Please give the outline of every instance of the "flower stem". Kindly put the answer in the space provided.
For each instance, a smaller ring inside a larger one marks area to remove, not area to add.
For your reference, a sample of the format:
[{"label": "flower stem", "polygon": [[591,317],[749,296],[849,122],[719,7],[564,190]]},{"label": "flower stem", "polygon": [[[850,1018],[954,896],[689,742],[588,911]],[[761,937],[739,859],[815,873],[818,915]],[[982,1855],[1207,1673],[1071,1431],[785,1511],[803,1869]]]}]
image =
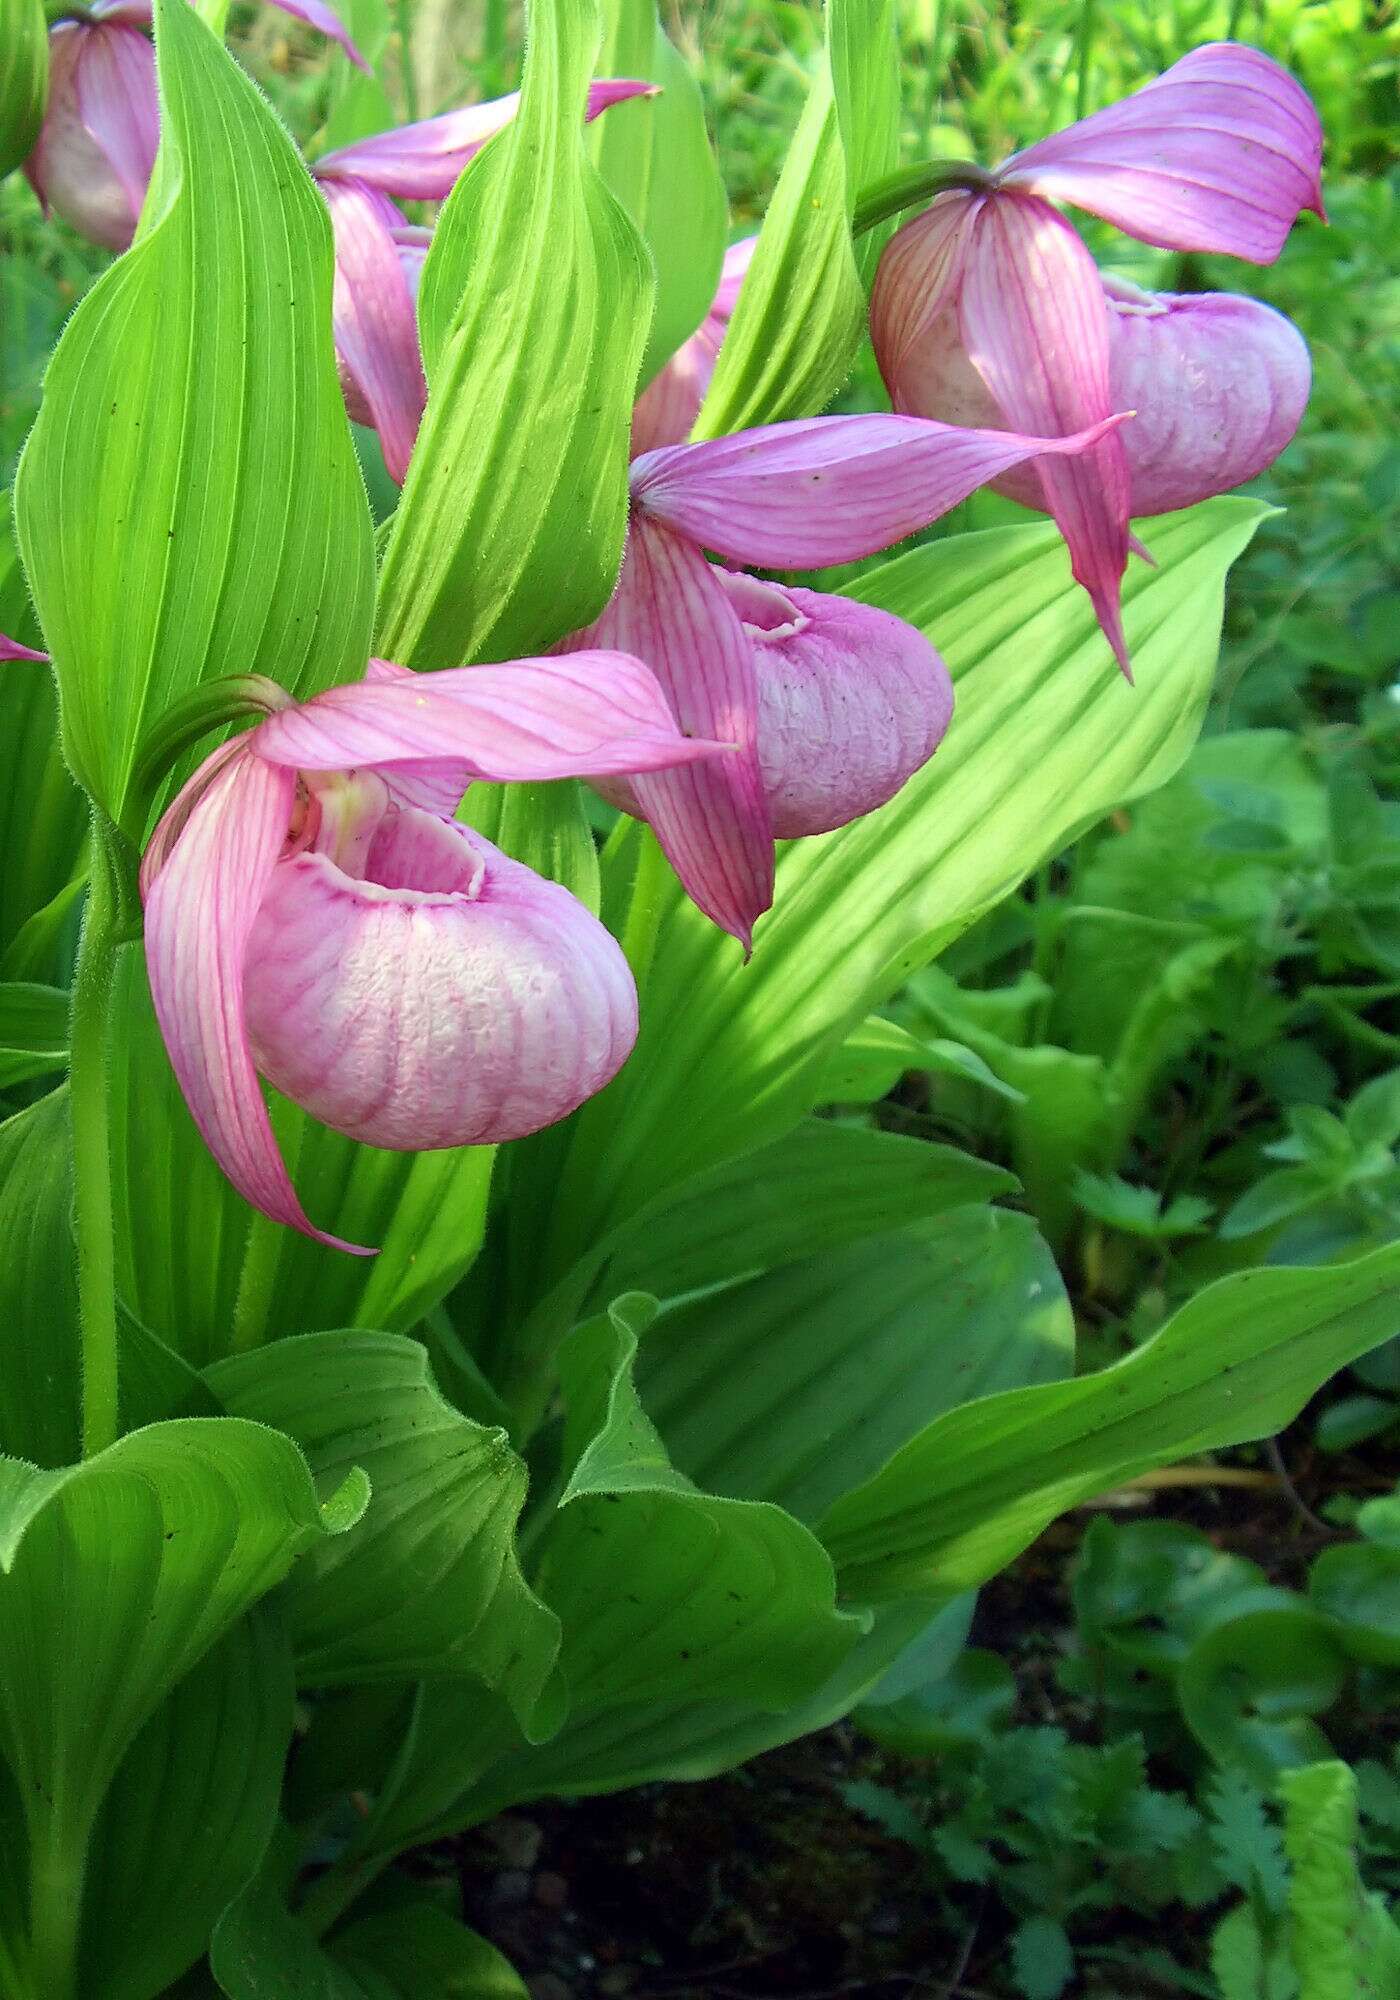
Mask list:
[{"label": "flower stem", "polygon": [[113,859],[105,826],[95,820],[92,847],[92,869],[73,985],[70,1027],[70,1095],[74,1182],[74,1224],[81,1331],[83,1456],[89,1458],[114,1443],[118,1434],[118,1351],[107,1069],[107,1037],[118,925],[118,907]]},{"label": "flower stem", "polygon": [[413,10],[412,0],[396,0],[396,15],[400,52],[400,63],[406,122],[413,123],[419,119],[419,100],[412,48]]},{"label": "flower stem", "polygon": [[1098,0],[1081,0],[1077,39],[1077,72],[1075,118],[1081,121],[1089,111],[1091,65]]},{"label": "flower stem", "polygon": [[973,192],[985,191],[994,185],[994,176],[971,161],[951,160],[934,160],[895,172],[863,188],[855,204],[851,224],[852,235],[858,237],[896,214],[931,201],[938,195],[953,188]]},{"label": "flower stem", "polygon": [[[229,1352],[245,1353],[264,1343],[282,1253],[288,1236],[285,1226],[256,1211],[252,1216],[246,1238],[230,1332]],[[293,1107],[275,1103],[272,1115],[289,1174],[296,1174],[306,1121]],[[289,1110],[295,1119],[294,1126],[284,1126],[280,1114]]]}]

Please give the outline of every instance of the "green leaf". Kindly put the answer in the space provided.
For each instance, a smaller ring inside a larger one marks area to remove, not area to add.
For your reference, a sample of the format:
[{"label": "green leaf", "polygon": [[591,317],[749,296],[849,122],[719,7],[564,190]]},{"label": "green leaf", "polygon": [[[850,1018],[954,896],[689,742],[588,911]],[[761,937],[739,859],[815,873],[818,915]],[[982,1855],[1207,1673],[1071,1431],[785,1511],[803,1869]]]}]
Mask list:
[{"label": "green leaf", "polygon": [[631,221],[589,161],[581,120],[599,37],[594,0],[533,0],[519,112],[464,173],[440,214],[422,281],[418,314],[431,397],[386,548],[380,583],[379,646],[389,657],[422,669],[530,654],[597,617],[615,586],[625,528],[627,439],[653,291],[647,252]]},{"label": "green leaf", "polygon": [[833,834],[793,843],[779,858],[776,907],[760,924],[751,964],[675,891],[663,919],[637,1048],[620,1081],[622,1110],[605,1156],[577,1151],[566,1178],[569,1248],[654,1199],[659,1189],[787,1130],[811,1101],[818,1071],[870,1009],[1087,822],[1167,777],[1191,745],[1211,685],[1224,575],[1262,517],[1254,502],[1226,498],[1152,524],[1159,569],[1130,571],[1125,618],[1141,673],[1135,690],[1116,674],[1053,530],[1039,525],[953,539],[924,547],[860,579],[859,594],[930,631],[953,667],[959,708],[945,745],[886,807]]},{"label": "green leaf", "polygon": [[71,1205],[67,1090],[55,1092],[0,1124],[0,1451],[51,1468],[77,1458],[80,1449],[78,1309],[69,1218]]},{"label": "green leaf", "polygon": [[1390,1667],[1400,1666],[1400,1548],[1376,1543],[1358,1543],[1323,1550],[1313,1565],[1308,1580],[1308,1596],[1315,1607],[1335,1622],[1338,1640],[1347,1652],[1359,1660]]},{"label": "green leaf", "polygon": [[528,1732],[559,1649],[558,1622],[524,1582],[515,1551],[515,1525],[526,1494],[526,1471],[501,1431],[488,1430],[462,1416],[443,1399],[431,1377],[425,1351],[411,1339],[371,1332],[333,1332],[280,1341],[253,1353],[232,1357],[207,1370],[207,1380],[230,1413],[285,1431],[301,1446],[319,1483],[334,1486],[357,1464],[369,1476],[372,1498],[357,1528],[316,1550],[297,1572],[286,1598],[302,1684],[323,1685],[467,1673],[504,1692]]},{"label": "green leaf", "polygon": [[595,166],[640,230],[656,270],[656,308],[641,370],[641,383],[648,381],[707,315],[719,280],[727,226],[727,199],[707,133],[703,98],[687,64],[660,26],[653,0],[603,0],[604,34],[597,75],[647,79],[660,86],[660,97],[615,106],[590,130],[589,143]]},{"label": "green leaf", "polygon": [[462,817],[510,856],[565,887],[596,915],[600,905],[600,877],[598,853],[585,810],[583,789],[579,781],[570,779],[537,783],[475,784],[467,791]]},{"label": "green leaf", "polygon": [[769,207],[694,435],[713,438],[760,424],[814,415],[843,385],[867,325],[862,269],[872,274],[880,239],[862,245],[859,264],[849,226],[860,188],[896,164],[899,76],[893,0],[828,0],[827,44]]},{"label": "green leaf", "polygon": [[224,1179],[193,1124],[175,1081],[153,1016],[139,949],[123,951],[116,972],[110,1069],[114,1200],[117,1211],[118,1291],[135,1316],[195,1367],[280,1332],[364,1325],[397,1332],[414,1324],[451,1289],[472,1261],[483,1234],[494,1148],[412,1154],[364,1147],[320,1126],[295,1107],[274,1098],[274,1122],[302,1199],[318,1223],[351,1241],[381,1246],[376,1258],[349,1258],[254,1214]]},{"label": "green leaf", "polygon": [[706,1489],[779,1504],[812,1525],[841,1494],[878,1474],[890,1457],[939,1414],[994,1390],[1060,1378],[1073,1366],[1073,1319],[1055,1263],[1028,1217],[973,1206],[786,1267],[754,1282],[668,1313],[648,1332],[639,1357],[637,1382],[676,1465]]},{"label": "green leaf", "polygon": [[114,819],[123,817],[141,735],[171,702],[204,678],[261,670],[300,694],[361,673],[368,653],[372,559],[369,518],[336,376],[330,325],[332,254],[329,218],[288,136],[251,82],[184,0],[157,0],[155,16],[163,109],[161,149],[141,240],[102,277],[71,317],[48,370],[43,406],[20,465],[14,505],[25,565],[61,687],[65,749],[74,772]]},{"label": "green leaf", "polygon": [[256,1869],[273,1828],[292,1734],[295,1695],[290,1652],[281,1624],[262,1607],[238,1622],[169,1693],[126,1752],[104,1801],[88,1855],[79,1992],[106,2000],[149,2000],[203,1955],[216,1920]]},{"label": "green leaf", "polygon": [[1333,1705],[1345,1685],[1348,1665],[1326,1619],[1301,1603],[1251,1611],[1218,1624],[1198,1638],[1178,1671],[1177,1692],[1183,1718],[1217,1764],[1242,1771],[1261,1787],[1269,1790],[1280,1771],[1330,1754],[1328,1742],[1311,1719]]},{"label": "green leaf", "polygon": [[1285,1845],[1292,1871],[1289,1900],[1292,1929],[1290,1947],[1299,1982],[1299,2000],[1380,2000],[1393,1990],[1400,1970],[1400,1933],[1378,1902],[1367,1897],[1357,1866],[1358,1821],[1356,1777],[1346,1763],[1330,1761],[1294,1769],[1282,1778],[1279,1789],[1285,1808]]},{"label": "green leaf", "polygon": [[1017,1991],[1028,2000],[1058,2000],[1074,1975],[1074,1955],[1063,1926],[1045,1916],[1034,1916],[1024,1920],[1017,1928],[1011,1939],[1011,1972]]},{"label": "green leaf", "polygon": [[66,1069],[67,1063],[69,995],[63,990],[31,983],[0,983],[0,1090],[7,1090],[18,1082]]},{"label": "green leaf", "polygon": [[41,0],[0,0],[0,179],[9,174],[29,153],[43,120],[48,84],[48,25]]},{"label": "green leaf", "polygon": [[1226,1242],[1257,1234],[1326,1200],[1334,1192],[1335,1184],[1312,1165],[1284,1168],[1265,1175],[1231,1205],[1218,1224],[1218,1234]]},{"label": "green leaf", "polygon": [[1400,1246],[1326,1270],[1259,1269],[1214,1283],[1181,1309],[1153,1339],[1111,1367],[1076,1380],[994,1396],[939,1418],[899,1452],[882,1472],[834,1505],[821,1528],[849,1592],[873,1598],[919,1590],[953,1593],[976,1585],[1005,1564],[1056,1515],[1080,1500],[1162,1463],[1274,1433],[1291,1420],[1320,1384],[1392,1327],[1400,1288]]},{"label": "green leaf", "polygon": [[944,1038],[927,1039],[877,1013],[854,1029],[821,1073],[814,1099],[816,1104],[874,1102],[884,1097],[902,1076],[910,1072],[950,1075],[991,1091],[1013,1102],[1020,1102],[1023,1094],[999,1078],[983,1059],[965,1044]]},{"label": "green leaf", "polygon": [[29,1971],[37,1992],[63,2000],[72,1992],[85,1856],[103,1800],[123,1758],[164,1699],[242,1615],[282,1580],[295,1558],[327,1534],[343,1531],[364,1503],[363,1478],[353,1478],[322,1508],[303,1460],[290,1440],[246,1422],[218,1419],[178,1421],[132,1433],[84,1464],[47,1471],[0,1459],[0,1749],[21,1799],[31,1858]]}]

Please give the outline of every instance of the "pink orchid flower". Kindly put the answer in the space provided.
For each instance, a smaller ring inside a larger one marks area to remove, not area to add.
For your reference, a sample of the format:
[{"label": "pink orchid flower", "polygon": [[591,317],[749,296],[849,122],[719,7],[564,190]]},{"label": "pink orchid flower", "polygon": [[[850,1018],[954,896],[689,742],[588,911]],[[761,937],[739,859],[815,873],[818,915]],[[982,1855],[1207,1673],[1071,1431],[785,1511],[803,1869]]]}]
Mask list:
[{"label": "pink orchid flower", "polygon": [[452,815],[467,784],[651,771],[709,756],[723,746],[682,737],[654,677],[640,661],[608,651],[419,675],[376,659],[363,680],[280,709],[206,758],[159,822],[141,867],[147,958],[154,1006],[178,1082],[205,1141],[232,1185],[260,1211],[336,1248],[360,1250],[315,1228],[294,1193],[259,1089],[259,1074],[325,1125],[372,1146],[416,1151],[510,1140],[560,1120],[610,1080],[630,1052],[638,1026],[635,986],[622,952],[604,927],[570,893],[509,858]]},{"label": "pink orchid flower", "polygon": [[921,633],[889,614],[846,598],[773,585],[710,565],[704,552],[767,568],[819,568],[871,555],[927,525],[996,474],[1040,453],[1071,456],[1088,449],[1121,419],[1114,417],[1066,439],[1023,437],[1001,430],[968,430],[898,415],[851,415],[782,423],[720,439],[653,450],[633,461],[627,547],[617,591],[597,624],[566,643],[621,648],[648,661],[685,731],[739,746],[728,759],[632,776],[608,795],[650,823],[688,894],[711,919],[749,948],[754,922],[773,900],[774,839],[831,830],[885,803],[937,747],[951,719],[952,689],[944,663]]},{"label": "pink orchid flower", "polygon": [[[514,118],[519,92],[368,137],[324,156],[312,169],[330,208],[337,249],[332,320],[342,384],[351,418],[377,430],[390,478],[402,485],[427,400],[417,325],[417,292],[432,231],[406,223],[394,200],[442,200],[476,153]],[[656,91],[649,83],[620,79],[593,82],[584,114],[590,121],[616,103]]]},{"label": "pink orchid flower", "polygon": [[[116,253],[125,250],[133,239],[159,145],[159,118],[154,49],[146,32],[152,17],[150,0],[95,0],[82,21],[61,21],[50,32],[50,84],[45,120],[24,169],[46,211],[56,212],[84,237]],[[360,68],[369,68],[339,19],[321,0],[272,0],[277,7],[334,39]]]},{"label": "pink orchid flower", "polygon": [[631,440],[632,456],[688,439],[706,395],[757,241],[756,235],[737,242],[725,253],[720,281],[708,313],[695,333],[674,353],[643,391],[635,404]]},{"label": "pink orchid flower", "polygon": [[1272,262],[1301,209],[1323,215],[1320,181],[1321,131],[1311,100],[1290,74],[1256,50],[1225,42],[1197,49],[1130,97],[1026,149],[971,185],[947,191],[896,234],[882,259],[872,300],[872,338],[895,408],[944,419],[1051,433],[1076,431],[1118,408],[1136,411],[1136,423],[1078,459],[1044,460],[1008,478],[1002,490],[1052,513],[1066,539],[1073,567],[1125,672],[1129,664],[1119,605],[1131,515],[1165,511],[1238,485],[1272,462],[1296,430],[1310,388],[1307,349],[1289,322],[1256,301],[1217,295],[1151,296],[1101,277],[1080,237],[1051,203],[1064,200],[1155,246]]}]

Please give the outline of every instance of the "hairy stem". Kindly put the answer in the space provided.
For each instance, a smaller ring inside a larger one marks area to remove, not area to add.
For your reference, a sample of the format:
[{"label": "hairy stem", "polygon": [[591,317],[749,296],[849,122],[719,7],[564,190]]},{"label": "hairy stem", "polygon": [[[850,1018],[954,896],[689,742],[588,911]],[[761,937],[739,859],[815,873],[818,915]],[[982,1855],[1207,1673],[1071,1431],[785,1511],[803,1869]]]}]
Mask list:
[{"label": "hairy stem", "polygon": [[94,824],[91,877],[74,979],[70,1026],[70,1091],[74,1186],[74,1227],[81,1329],[83,1455],[89,1458],[113,1443],[118,1435],[118,1349],[107,1069],[107,1039],[118,924],[117,898],[112,857],[104,826]]}]

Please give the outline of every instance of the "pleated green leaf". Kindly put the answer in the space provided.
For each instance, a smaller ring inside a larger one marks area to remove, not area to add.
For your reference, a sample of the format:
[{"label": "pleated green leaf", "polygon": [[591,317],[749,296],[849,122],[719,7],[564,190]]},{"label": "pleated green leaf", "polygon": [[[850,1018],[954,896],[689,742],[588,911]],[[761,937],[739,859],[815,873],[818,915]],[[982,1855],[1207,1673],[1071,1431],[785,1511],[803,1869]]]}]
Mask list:
[{"label": "pleated green leaf", "polygon": [[918,1591],[952,1594],[979,1584],[1012,1559],[1051,1519],[1080,1500],[1171,1460],[1271,1435],[1288,1423],[1330,1375],[1392,1334],[1400,1307],[1400,1246],[1321,1270],[1262,1268],[1220,1280],[1183,1307],[1152,1340],[1115,1365],[1080,1379],[986,1398],[942,1416],[896,1454],[882,1472],[831,1506],[820,1530],[837,1563],[844,1590],[871,1601]]},{"label": "pleated green leaf", "polygon": [[69,996],[64,990],[29,982],[0,982],[0,1090],[6,1090],[18,1082],[64,1070],[67,1064]]},{"label": "pleated green leaf", "polygon": [[424,422],[384,554],[379,603],[379,651],[405,664],[428,669],[529,654],[596,618],[616,583],[625,524],[627,452],[631,410],[651,314],[653,283],[647,251],[635,227],[590,162],[583,127],[586,91],[600,42],[595,0],[533,0],[520,108],[508,128],[476,157],[443,207],[423,276],[418,313],[430,394]]},{"label": "pleated green leaf", "polygon": [[37,136],[43,119],[48,87],[48,27],[42,0],[0,0],[0,178],[6,175],[23,161]]},{"label": "pleated green leaf", "polygon": [[774,911],[761,921],[748,967],[737,947],[673,891],[644,999],[642,1035],[619,1085],[626,1105],[605,1155],[570,1162],[571,1227],[583,1237],[655,1200],[659,1189],[787,1130],[815,1098],[819,1070],[868,1011],[1084,826],[1168,777],[1193,743],[1212,683],[1225,573],[1262,518],[1256,502],[1228,497],[1152,524],[1159,569],[1130,568],[1124,608],[1139,679],[1132,688],[1118,675],[1053,528],[1039,525],[955,538],[921,548],[863,577],[854,593],[918,624],[942,649],[954,674],[958,703],[945,745],[886,807],[833,834],[790,844],[780,857]]},{"label": "pleated green leaf", "polygon": [[726,234],[728,200],[706,129],[704,106],[695,77],[658,22],[654,0],[603,0],[604,35],[597,71],[600,76],[644,78],[660,86],[659,97],[618,105],[592,127],[588,141],[598,171],[641,231],[656,270],[655,309],[640,378],[644,384],[700,323],[708,311],[718,283]]},{"label": "pleated green leaf", "polygon": [[525,1584],[515,1552],[515,1529],[526,1491],[527,1472],[503,1433],[472,1423],[446,1403],[432,1380],[423,1347],[399,1336],[367,1332],[332,1332],[279,1341],[253,1354],[232,1357],[207,1371],[210,1385],[230,1412],[285,1431],[302,1447],[319,1482],[336,1486],[356,1464],[369,1476],[373,1498],[355,1530],[321,1546],[298,1571],[286,1597],[302,1682],[321,1685],[468,1673],[501,1690],[527,1729],[532,1728],[559,1646],[558,1621]]},{"label": "pleated green leaf", "polygon": [[893,0],[827,0],[827,44],[767,213],[694,435],[713,438],[759,424],[813,415],[825,407],[846,379],[866,325],[864,273],[879,244],[863,244],[858,258],[850,230],[850,217],[861,188],[897,164],[899,68]]},{"label": "pleated green leaf", "polygon": [[173,699],[212,676],[260,671],[299,693],[360,674],[368,652],[373,572],[370,521],[335,372],[330,326],[332,255],[329,218],[289,138],[251,82],[185,0],[157,0],[155,16],[163,109],[163,139],[143,235],[82,301],[49,364],[42,409],[21,461],[14,500],[21,549],[62,695],[64,743],[72,769],[111,817],[122,819],[142,733]]},{"label": "pleated green leaf", "polygon": [[69,1223],[71,1200],[67,1090],[62,1088],[0,1124],[0,1452],[52,1468],[75,1460],[80,1450],[78,1319],[74,1253]]},{"label": "pleated green leaf", "polygon": [[35,1992],[61,2000],[74,1996],[85,1854],[110,1784],[128,1751],[169,1693],[241,1616],[283,1579],[294,1560],[327,1534],[349,1526],[365,1503],[363,1475],[355,1475],[323,1508],[304,1461],[289,1439],[244,1421],[218,1419],[171,1422],[133,1433],[82,1465],[46,1470],[0,1459],[0,1750],[22,1804],[30,1861],[28,1972]]}]

